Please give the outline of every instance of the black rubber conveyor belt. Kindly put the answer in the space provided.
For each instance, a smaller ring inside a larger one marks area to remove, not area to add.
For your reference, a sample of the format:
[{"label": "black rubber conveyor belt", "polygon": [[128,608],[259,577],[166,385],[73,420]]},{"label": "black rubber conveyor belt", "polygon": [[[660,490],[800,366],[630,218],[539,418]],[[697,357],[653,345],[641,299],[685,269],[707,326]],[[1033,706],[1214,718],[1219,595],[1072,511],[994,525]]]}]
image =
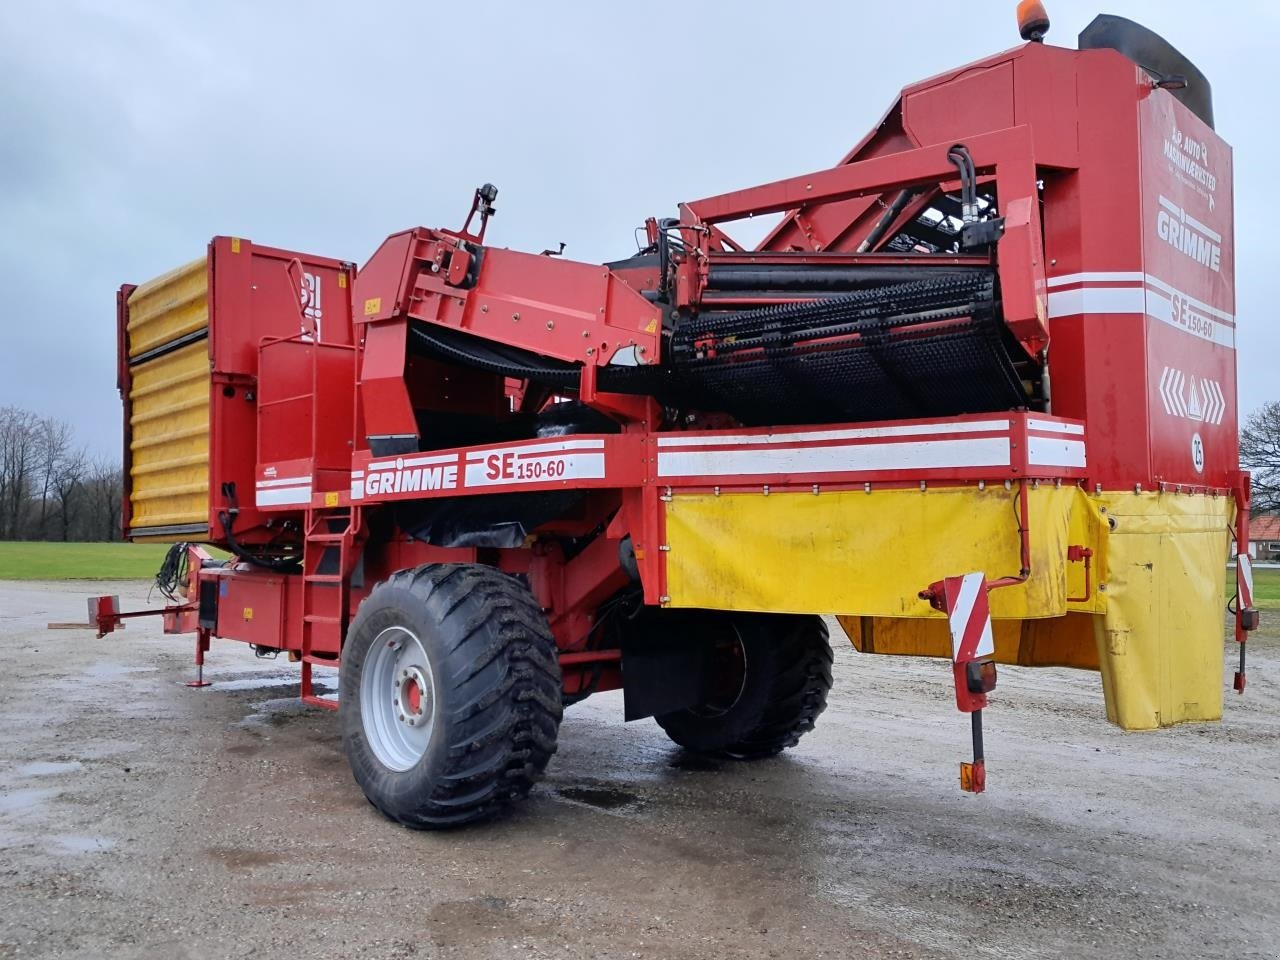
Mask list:
[{"label": "black rubber conveyor belt", "polygon": [[671,353],[677,381],[705,408],[727,411],[749,424],[837,422],[954,415],[1007,409],[1026,405],[1025,393],[1010,352],[1018,350],[999,316],[994,277],[989,271],[972,271],[865,289],[835,298],[730,313],[702,314],[676,326]]}]

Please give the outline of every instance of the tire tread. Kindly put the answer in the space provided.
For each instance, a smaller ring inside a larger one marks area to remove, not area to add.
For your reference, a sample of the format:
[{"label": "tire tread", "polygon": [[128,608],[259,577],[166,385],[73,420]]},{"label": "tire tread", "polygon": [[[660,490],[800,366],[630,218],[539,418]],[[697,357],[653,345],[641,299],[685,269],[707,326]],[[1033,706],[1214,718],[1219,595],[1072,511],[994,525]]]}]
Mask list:
[{"label": "tire tread", "polygon": [[[372,590],[369,601],[389,590],[405,590],[430,610],[439,637],[442,662],[452,665],[439,678],[450,686],[448,714],[440,719],[448,739],[428,789],[406,795],[403,776],[368,758],[353,756],[353,750],[368,752],[367,744],[355,745],[353,732],[344,727],[351,766],[369,801],[387,817],[411,827],[434,830],[490,818],[530,792],[556,751],[556,735],[562,717],[561,684],[556,646],[545,617],[526,587],[513,577],[491,567],[474,564],[429,564],[396,572]],[[343,686],[340,704],[358,698],[359,685],[354,680]],[[359,702],[350,704],[358,730]],[[350,634],[358,635],[359,614]]]}]

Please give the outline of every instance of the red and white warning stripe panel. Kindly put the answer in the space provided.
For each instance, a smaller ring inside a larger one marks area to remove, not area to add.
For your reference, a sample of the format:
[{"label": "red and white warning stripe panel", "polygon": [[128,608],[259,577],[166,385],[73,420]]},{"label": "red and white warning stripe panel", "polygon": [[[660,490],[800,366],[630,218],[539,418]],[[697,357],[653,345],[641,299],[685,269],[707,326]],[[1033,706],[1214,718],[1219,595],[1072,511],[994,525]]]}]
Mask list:
[{"label": "red and white warning stripe panel", "polygon": [[994,655],[995,650],[986,581],[984,573],[974,572],[958,577],[948,577],[943,582],[953,648],[953,662],[966,663]]},{"label": "red and white warning stripe panel", "polygon": [[1205,303],[1153,275],[1142,272],[1101,271],[1069,274],[1048,278],[1048,317],[1053,318],[1089,314],[1142,314],[1203,340],[1235,349],[1235,319],[1233,314]]},{"label": "red and white warning stripe panel", "polygon": [[[810,430],[700,433],[658,436],[657,476],[660,480],[706,478],[778,478],[806,482],[820,478],[830,481],[897,480],[948,475],[992,479],[1017,476],[1034,466],[1036,475],[1083,470],[1085,454],[1082,424],[1045,417],[1032,419],[1020,414],[998,417]],[[1026,449],[1015,449],[1014,439],[1025,424],[1027,431]]]},{"label": "red and white warning stripe panel", "polygon": [[1237,587],[1238,595],[1237,604],[1239,609],[1251,608],[1253,604],[1253,578],[1252,565],[1250,556],[1246,553],[1237,555]]},{"label": "red and white warning stripe panel", "polygon": [[310,504],[312,495],[312,477],[309,475],[292,477],[275,477],[256,481],[255,503],[258,508],[264,507],[300,505],[305,506]]},{"label": "red and white warning stripe panel", "polygon": [[[555,441],[537,440],[500,446],[461,449],[447,453],[417,454],[372,460],[363,468],[358,466],[352,471],[351,496],[352,500],[377,499],[402,499],[473,492],[500,492],[533,487],[553,487],[571,484],[601,486],[608,476],[606,457],[608,439],[616,442],[622,438],[573,437]],[[639,482],[639,468],[633,469],[635,483]],[[627,485],[627,481],[619,476],[617,486]]]}]

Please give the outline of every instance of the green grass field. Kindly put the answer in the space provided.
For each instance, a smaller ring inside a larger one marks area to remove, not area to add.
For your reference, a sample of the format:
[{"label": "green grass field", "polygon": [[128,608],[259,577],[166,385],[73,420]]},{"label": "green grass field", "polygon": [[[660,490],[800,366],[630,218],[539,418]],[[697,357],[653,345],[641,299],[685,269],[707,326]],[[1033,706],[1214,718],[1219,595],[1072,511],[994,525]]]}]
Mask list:
[{"label": "green grass field", "polygon": [[0,542],[0,580],[133,579],[152,579],[159,568],[169,544],[14,542]]},{"label": "green grass field", "polygon": [[[91,579],[116,580],[152,578],[158,570],[168,544],[96,543],[0,542],[0,580],[46,580]],[[1280,569],[1263,568],[1254,570],[1255,602],[1260,609],[1280,610]],[[1228,568],[1226,578],[1228,596],[1235,594],[1235,568]]]},{"label": "green grass field", "polygon": [[[1257,608],[1262,609],[1280,610],[1280,569],[1272,568],[1254,568],[1254,603]],[[1228,596],[1234,595],[1236,578],[1235,568],[1228,568],[1227,587]]]}]

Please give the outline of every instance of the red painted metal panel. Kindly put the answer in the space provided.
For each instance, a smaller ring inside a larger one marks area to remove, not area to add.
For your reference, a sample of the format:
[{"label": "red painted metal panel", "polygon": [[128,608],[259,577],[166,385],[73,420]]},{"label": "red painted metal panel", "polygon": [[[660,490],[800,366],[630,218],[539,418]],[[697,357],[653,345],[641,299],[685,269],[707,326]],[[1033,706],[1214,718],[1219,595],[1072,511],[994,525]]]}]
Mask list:
[{"label": "red painted metal panel", "polygon": [[[357,279],[356,299],[361,322],[375,322],[401,316],[466,331],[484,339],[529,349],[550,357],[596,365],[607,364],[618,350],[635,347],[640,364],[659,361],[660,310],[603,266],[497,248],[484,248],[482,255],[467,253],[451,235],[419,228],[383,244]],[[466,283],[452,283],[442,268],[444,255],[469,257]]]},{"label": "red painted metal panel", "polygon": [[1146,276],[1147,332],[1146,355],[1152,481],[1229,486],[1238,467],[1234,302],[1234,239],[1231,149],[1213,131],[1166,91],[1147,89],[1139,101],[1144,269]]},{"label": "red painted metal panel", "polygon": [[[215,542],[224,543],[222,519],[231,505],[223,491],[233,483],[240,512],[234,523],[234,534],[241,543],[254,543],[277,536],[277,531],[265,529],[268,515],[256,509],[253,495],[257,478],[259,345],[265,340],[294,337],[318,327],[322,343],[352,344],[350,296],[353,269],[343,261],[260,246],[241,238],[217,237],[209,244],[210,298],[210,345],[213,380],[210,403],[210,525]],[[311,430],[299,420],[294,428]]]},{"label": "red painted metal panel", "polygon": [[138,285],[126,284],[120,287],[117,293],[117,388],[122,400],[122,456],[121,473],[122,477],[120,535],[127,538],[132,522],[132,428],[128,398],[131,392],[132,374],[128,360],[127,330],[128,324],[128,299]]},{"label": "red painted metal panel", "polygon": [[[1085,429],[1079,421],[1023,412],[947,418],[808,427],[583,435],[380,457],[363,450],[353,458],[351,500],[369,506],[378,502],[567,488],[621,489],[651,485],[700,487],[840,485],[984,480],[994,482],[1027,478],[1077,480],[1087,475]],[[283,464],[275,485],[294,491],[303,485]]]},{"label": "red painted metal panel", "polygon": [[294,584],[300,584],[301,578],[250,569],[208,571],[218,582],[218,623],[214,635],[273,648],[287,649],[294,647],[291,636],[300,636],[300,591],[292,588]]},{"label": "red painted metal panel", "polygon": [[981,68],[967,70],[963,73],[904,94],[903,111],[904,127],[919,144],[937,143],[991,130],[996,130],[1017,125],[1014,104],[1014,62],[1010,59]]}]

